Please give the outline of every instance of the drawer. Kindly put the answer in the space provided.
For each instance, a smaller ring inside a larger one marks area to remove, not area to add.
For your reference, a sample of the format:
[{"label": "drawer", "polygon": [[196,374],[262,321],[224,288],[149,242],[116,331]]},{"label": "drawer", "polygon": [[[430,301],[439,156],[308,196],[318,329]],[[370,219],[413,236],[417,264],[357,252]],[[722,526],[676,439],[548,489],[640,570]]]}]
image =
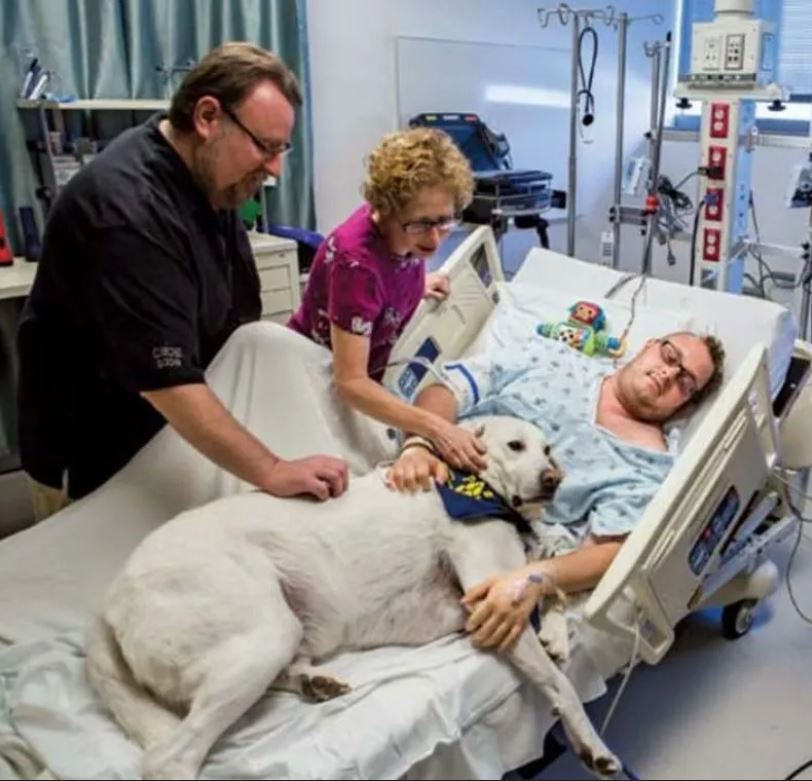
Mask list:
[{"label": "drawer", "polygon": [[284,312],[290,312],[293,308],[293,303],[290,288],[285,290],[265,291],[261,291],[262,309],[262,315]]},{"label": "drawer", "polygon": [[286,249],[286,250],[267,252],[255,252],[254,256],[256,264],[259,269],[274,267],[287,266],[297,268],[298,264],[297,254],[295,249]]},{"label": "drawer", "polygon": [[283,289],[291,287],[290,271],[289,266],[283,266],[258,269],[260,281],[260,289],[263,291],[269,291]]}]

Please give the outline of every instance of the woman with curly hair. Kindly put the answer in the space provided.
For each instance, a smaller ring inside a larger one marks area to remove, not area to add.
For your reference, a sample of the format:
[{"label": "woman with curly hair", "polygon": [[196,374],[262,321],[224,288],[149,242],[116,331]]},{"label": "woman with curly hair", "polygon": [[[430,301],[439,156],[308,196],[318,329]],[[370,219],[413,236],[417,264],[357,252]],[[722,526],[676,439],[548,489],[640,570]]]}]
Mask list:
[{"label": "woman with curly hair", "polygon": [[291,328],[334,351],[333,374],[339,395],[348,405],[376,419],[428,440],[452,466],[476,470],[483,467],[482,446],[478,438],[435,415],[400,400],[380,384],[391,350],[423,297],[445,298],[448,294],[448,278],[439,274],[425,274],[425,262],[438,248],[472,198],[473,180],[470,165],[448,135],[435,129],[418,128],[386,135],[369,157],[363,191],[365,203],[329,235],[316,253],[301,306],[288,323]]}]

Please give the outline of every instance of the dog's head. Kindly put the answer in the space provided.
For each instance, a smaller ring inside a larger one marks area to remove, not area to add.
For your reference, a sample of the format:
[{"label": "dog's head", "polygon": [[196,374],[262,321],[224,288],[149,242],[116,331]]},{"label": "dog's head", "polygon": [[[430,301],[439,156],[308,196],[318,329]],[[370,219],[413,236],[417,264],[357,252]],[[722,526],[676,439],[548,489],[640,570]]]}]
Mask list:
[{"label": "dog's head", "polygon": [[484,416],[460,423],[465,427],[478,433],[487,447],[487,468],[480,474],[512,507],[528,520],[537,520],[542,503],[551,499],[563,477],[563,473],[553,459],[550,446],[542,432],[535,425],[520,419],[507,416]]}]

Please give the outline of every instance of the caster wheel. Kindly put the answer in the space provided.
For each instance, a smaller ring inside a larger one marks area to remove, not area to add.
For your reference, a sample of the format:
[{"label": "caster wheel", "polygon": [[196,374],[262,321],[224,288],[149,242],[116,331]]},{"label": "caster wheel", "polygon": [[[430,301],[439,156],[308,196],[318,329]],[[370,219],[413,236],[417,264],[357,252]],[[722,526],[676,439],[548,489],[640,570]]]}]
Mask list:
[{"label": "caster wheel", "polygon": [[722,615],[722,633],[725,638],[730,639],[737,639],[748,633],[752,626],[754,617],[754,611],[758,601],[754,599],[744,599],[724,607]]}]

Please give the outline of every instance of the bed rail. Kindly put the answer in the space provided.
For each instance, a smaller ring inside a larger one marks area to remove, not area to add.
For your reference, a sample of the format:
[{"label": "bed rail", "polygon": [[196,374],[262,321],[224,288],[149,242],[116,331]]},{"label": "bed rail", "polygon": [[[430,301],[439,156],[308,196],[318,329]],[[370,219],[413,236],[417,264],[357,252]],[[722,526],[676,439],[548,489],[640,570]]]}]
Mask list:
[{"label": "bed rail", "polygon": [[723,556],[753,511],[762,507],[768,488],[768,477],[775,464],[778,450],[777,426],[773,416],[766,351],[762,346],[753,346],[741,365],[716,398],[702,426],[692,437],[670,473],[585,606],[585,618],[600,628],[632,639],[639,633],[639,656],[652,665],[660,660],[674,641],[674,625],[719,585],[713,576],[723,562]]},{"label": "bed rail", "polygon": [[430,384],[430,371],[426,365],[436,366],[459,357],[474,340],[498,302],[496,283],[504,280],[499,257],[492,230],[485,225],[471,232],[441,268],[449,275],[452,294],[445,302],[424,300],[394,348],[383,381],[385,386],[406,400],[412,401],[425,384]]}]

